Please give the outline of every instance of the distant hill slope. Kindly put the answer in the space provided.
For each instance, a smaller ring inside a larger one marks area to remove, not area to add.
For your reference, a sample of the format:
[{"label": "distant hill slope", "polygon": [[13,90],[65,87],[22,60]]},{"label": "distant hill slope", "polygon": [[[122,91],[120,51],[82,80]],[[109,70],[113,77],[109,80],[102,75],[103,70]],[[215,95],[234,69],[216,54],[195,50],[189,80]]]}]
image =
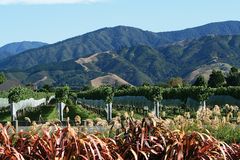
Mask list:
[{"label": "distant hill slope", "polygon": [[186,29],[178,31],[162,32],[158,33],[159,36],[164,37],[170,42],[179,41],[189,39],[196,39],[204,36],[215,35],[240,35],[240,22],[238,21],[227,21],[223,22],[220,22],[210,23],[202,26],[191,28]]},{"label": "distant hill slope", "polygon": [[[35,66],[25,70],[12,70],[6,71],[7,76],[16,79],[20,80],[24,83],[33,83],[38,82],[42,85],[44,84],[63,85],[67,84],[71,86],[80,86],[90,84],[91,80],[113,74],[119,77],[123,80],[133,85],[140,85],[145,82],[150,83],[156,83],[165,82],[172,77],[180,76],[189,81],[194,80],[198,74],[203,74],[207,76],[213,68],[218,68],[227,71],[233,66],[240,67],[240,36],[209,36],[177,43],[163,47],[154,48],[146,45],[140,45],[133,47],[125,47],[118,51],[110,51],[94,53],[88,56],[78,58],[62,62],[57,62],[49,64],[43,64]],[[110,84],[112,80],[108,78]]]},{"label": "distant hill slope", "polygon": [[12,43],[5,45],[4,46],[0,48],[0,60],[8,57],[11,56],[18,54],[27,50],[41,47],[45,45],[47,45],[47,43],[39,42],[32,42],[28,41],[24,41],[22,42],[18,42]]},{"label": "distant hill slope", "polygon": [[229,64],[233,66],[239,67],[240,65],[239,59],[240,57],[240,36],[207,36],[184,43],[171,45],[172,46],[163,47],[159,47],[159,51],[165,54],[165,59],[167,59],[169,63],[172,63],[179,67],[181,75],[181,76],[185,76],[190,72],[191,72],[196,69],[200,66],[207,64],[218,63],[220,62]]},{"label": "distant hill slope", "polygon": [[8,58],[3,61],[0,60],[0,69],[14,69],[12,68],[25,69],[30,68],[36,65],[43,64],[47,64],[55,62],[60,62],[78,58],[90,55],[94,53],[107,51],[109,50],[118,51],[124,48],[134,47],[140,45],[146,45],[153,48],[156,48],[164,46],[184,40],[190,40],[199,38],[204,36],[211,35],[233,35],[240,34],[240,22],[236,21],[227,21],[225,22],[213,23],[202,26],[184,30],[179,31],[155,33],[131,27],[121,26],[110,28],[105,28],[69,39],[50,45],[36,49],[26,51],[18,55]]},{"label": "distant hill slope", "polygon": [[114,74],[109,74],[109,75],[98,77],[94,79],[93,78],[90,82],[92,86],[97,87],[104,85],[118,86],[123,85],[130,85],[129,83],[124,80],[120,77]]},{"label": "distant hill slope", "polygon": [[228,74],[232,66],[228,64],[224,63],[211,63],[213,64],[198,66],[200,67],[190,73],[185,78],[186,81],[190,82],[194,82],[199,75],[202,75],[205,79],[206,80],[210,79],[209,78],[210,73],[211,74],[213,69],[216,70],[220,70],[226,75]]},{"label": "distant hill slope", "polygon": [[21,85],[18,81],[12,80],[8,80],[2,84],[0,84],[0,91],[6,91],[12,88],[12,87],[16,87],[20,85]]}]

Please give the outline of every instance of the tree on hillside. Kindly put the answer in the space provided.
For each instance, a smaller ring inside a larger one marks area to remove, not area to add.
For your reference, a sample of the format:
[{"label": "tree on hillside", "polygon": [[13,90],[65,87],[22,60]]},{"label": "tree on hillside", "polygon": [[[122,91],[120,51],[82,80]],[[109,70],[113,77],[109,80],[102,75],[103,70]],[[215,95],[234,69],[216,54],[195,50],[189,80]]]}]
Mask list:
[{"label": "tree on hillside", "polygon": [[171,78],[168,83],[169,83],[169,86],[172,87],[182,87],[184,82],[183,83],[183,79],[180,77],[174,77],[176,78]]},{"label": "tree on hillside", "polygon": [[194,86],[206,86],[207,84],[203,76],[201,74],[200,77],[199,75],[193,85]]},{"label": "tree on hillside", "polygon": [[233,67],[232,67],[227,77],[226,76],[226,80],[227,86],[240,86],[240,74],[237,68]]},{"label": "tree on hillside", "polygon": [[0,73],[0,84],[4,83],[6,81],[6,77],[5,77],[4,73]]},{"label": "tree on hillside", "polygon": [[208,82],[208,86],[214,88],[220,87],[224,85],[225,83],[225,78],[222,72],[220,71],[213,70],[209,78]]}]

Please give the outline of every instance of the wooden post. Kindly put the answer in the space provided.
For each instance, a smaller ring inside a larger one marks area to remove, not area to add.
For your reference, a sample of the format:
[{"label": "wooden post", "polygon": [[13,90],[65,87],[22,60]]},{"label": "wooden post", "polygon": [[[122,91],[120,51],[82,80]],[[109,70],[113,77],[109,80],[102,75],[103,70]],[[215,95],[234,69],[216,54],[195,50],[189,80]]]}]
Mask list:
[{"label": "wooden post", "polygon": [[18,131],[18,127],[17,112],[14,104],[13,101],[10,105],[11,115],[11,119],[12,123],[14,126],[16,130],[17,133]]},{"label": "wooden post", "polygon": [[57,107],[58,115],[59,120],[61,121],[61,111],[60,106],[61,108],[61,103],[57,103]]},{"label": "wooden post", "polygon": [[112,103],[111,102],[106,104],[107,108],[107,120],[110,121],[112,120]]},{"label": "wooden post", "polygon": [[204,99],[203,104],[204,109],[206,109],[206,101]]},{"label": "wooden post", "polygon": [[16,110],[14,104],[15,103],[11,103],[10,105],[11,113],[11,121],[15,121],[17,119]]},{"label": "wooden post", "polygon": [[204,109],[206,109],[206,101],[205,100],[200,102],[200,106]]},{"label": "wooden post", "polygon": [[65,105],[65,104],[61,102],[62,103],[57,103],[57,107],[59,115],[59,120],[62,121],[63,121],[63,112]]},{"label": "wooden post", "polygon": [[156,117],[159,117],[159,113],[160,103],[159,101],[154,101],[154,112]]},{"label": "wooden post", "polygon": [[157,101],[157,110],[156,114],[157,113],[156,115],[159,119],[160,111],[160,103],[161,102]]}]

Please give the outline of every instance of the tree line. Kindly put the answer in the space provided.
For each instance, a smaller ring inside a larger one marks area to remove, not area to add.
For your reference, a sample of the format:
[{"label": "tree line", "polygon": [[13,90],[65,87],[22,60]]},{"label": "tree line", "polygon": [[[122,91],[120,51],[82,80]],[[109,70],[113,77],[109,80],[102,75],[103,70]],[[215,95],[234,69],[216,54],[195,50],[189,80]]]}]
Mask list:
[{"label": "tree line", "polygon": [[203,75],[199,75],[196,79],[193,84],[187,84],[181,77],[177,77],[171,78],[168,82],[167,87],[176,87],[193,86],[201,86],[215,88],[221,87],[236,86],[240,86],[240,73],[238,68],[234,67],[232,67],[229,72],[225,75],[224,75],[222,71],[218,70],[212,70],[212,72],[210,75],[208,81]]},{"label": "tree line", "polygon": [[225,76],[222,71],[219,71],[213,70],[209,77],[209,79],[210,80],[206,81],[203,76],[200,75],[196,80],[193,85],[196,86],[207,86],[212,88],[216,88],[225,86],[240,86],[240,73],[238,69],[234,67],[232,67],[227,75]]}]

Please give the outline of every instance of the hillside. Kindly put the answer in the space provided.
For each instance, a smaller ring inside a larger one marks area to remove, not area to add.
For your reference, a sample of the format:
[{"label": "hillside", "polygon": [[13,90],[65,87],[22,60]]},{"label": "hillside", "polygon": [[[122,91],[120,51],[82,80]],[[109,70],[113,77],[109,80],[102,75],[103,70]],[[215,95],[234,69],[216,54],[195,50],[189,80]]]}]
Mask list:
[{"label": "hillside", "polygon": [[27,50],[38,48],[42,47],[43,46],[47,45],[47,43],[39,42],[32,42],[28,41],[24,41],[22,42],[18,42],[12,43],[5,45],[0,48],[0,60],[8,57],[11,56],[18,54]]},{"label": "hillside", "polygon": [[[140,85],[146,82],[151,84],[156,83],[166,82],[169,78],[179,76],[184,78],[188,81],[193,81],[199,73],[208,76],[212,68],[224,68],[218,65],[223,63],[226,71],[232,66],[240,67],[240,35],[214,35],[217,34],[237,34],[240,24],[239,22],[223,22],[221,23],[215,23],[195,28],[172,32],[159,33],[155,33],[134,28],[121,26],[101,29],[78,37],[73,38],[51,45],[47,45],[37,49],[32,49],[6,59],[0,62],[0,67],[6,74],[9,79],[16,80],[25,84],[32,83],[40,85],[48,84],[55,85],[69,85],[75,87],[91,84],[91,80],[106,76],[110,74],[118,76],[127,83],[134,85]],[[111,83],[112,78],[107,77],[108,82]],[[182,41],[174,41],[173,37]],[[170,33],[175,35],[171,38]],[[181,40],[185,36],[186,40]]]},{"label": "hillside", "polygon": [[[68,84],[72,86],[80,86],[90,84],[90,81],[96,78],[104,76],[109,75],[109,73],[113,73],[120,77],[125,81],[132,84],[141,84],[145,82],[151,82],[150,78],[136,67],[126,60],[126,59],[114,52],[101,52],[103,53],[98,53],[93,56],[88,56],[84,58],[80,58],[75,60],[71,60],[64,62],[58,63],[54,63],[47,65],[39,65],[26,70],[24,76],[21,77],[27,77],[22,79],[22,82],[27,84],[30,83],[34,83],[41,80],[45,77],[48,77],[40,84],[44,84],[63,85]],[[8,75],[18,75],[24,72],[20,71],[9,71],[5,73]],[[94,59],[94,61],[87,61],[91,59]]]},{"label": "hillside", "polygon": [[167,37],[165,38],[170,42],[174,42],[189,39],[195,39],[200,38],[204,36],[215,35],[240,35],[240,22],[238,21],[226,21],[224,22],[220,22],[210,23],[205,25],[192,28],[190,28],[178,31],[164,32],[158,33],[159,36]]},{"label": "hillside", "polygon": [[[163,47],[154,48],[146,45],[139,45],[135,47],[127,47],[117,51],[110,51],[94,53],[88,56],[62,62],[56,63],[37,65],[26,70],[10,70],[6,72],[7,76],[16,79],[20,80],[24,83],[37,83],[40,85],[46,84],[59,85],[63,85],[67,84],[71,86],[79,86],[91,84],[91,80],[106,76],[110,74],[113,74],[119,77],[124,81],[133,85],[140,85],[146,82],[151,84],[156,83],[165,82],[172,77],[180,76],[184,78],[188,81],[193,81],[200,73],[207,77],[212,69],[219,69],[227,71],[233,66],[240,67],[239,58],[240,60],[240,36],[208,36],[200,38],[177,43]],[[108,82],[112,84],[112,78],[107,78]]]},{"label": "hillside", "polygon": [[105,28],[69,39],[50,45],[45,46],[38,49],[29,50],[22,53],[13,57],[8,58],[3,61],[0,60],[0,69],[11,69],[15,68],[22,69],[27,69],[40,64],[47,64],[56,62],[60,62],[78,58],[90,55],[98,52],[102,52],[110,50],[117,51],[121,50],[123,48],[127,48],[136,46],[141,45],[146,45],[153,48],[156,48],[178,42],[179,41],[196,39],[204,36],[211,35],[233,35],[240,34],[240,22],[236,21],[229,21],[225,22],[213,23],[207,25],[179,31],[168,32],[164,32],[156,33],[148,31],[144,31],[136,28],[123,26],[119,26],[111,28]]},{"label": "hillside", "polygon": [[122,85],[130,85],[129,83],[124,80],[120,77],[114,74],[109,74],[109,75],[98,77],[90,81],[91,85],[91,86],[95,87],[99,87],[103,85],[119,86]]},{"label": "hillside", "polygon": [[200,66],[195,70],[189,73],[185,78],[186,81],[190,82],[194,82],[199,75],[202,75],[207,81],[209,78],[209,76],[212,72],[212,70],[220,70],[226,75],[228,74],[232,66],[228,64],[224,63],[215,63],[211,64],[208,64]]},{"label": "hillside", "polygon": [[183,44],[177,44],[166,47],[162,47],[158,50],[163,53],[164,53],[166,59],[167,59],[172,63],[178,65],[181,69],[181,75],[184,76],[190,72],[201,66],[206,64],[219,63],[219,62],[224,63],[230,64],[230,65],[239,67],[240,65],[239,61],[238,60],[240,57],[240,36],[209,36],[205,37],[201,37],[203,38],[193,40]]}]

